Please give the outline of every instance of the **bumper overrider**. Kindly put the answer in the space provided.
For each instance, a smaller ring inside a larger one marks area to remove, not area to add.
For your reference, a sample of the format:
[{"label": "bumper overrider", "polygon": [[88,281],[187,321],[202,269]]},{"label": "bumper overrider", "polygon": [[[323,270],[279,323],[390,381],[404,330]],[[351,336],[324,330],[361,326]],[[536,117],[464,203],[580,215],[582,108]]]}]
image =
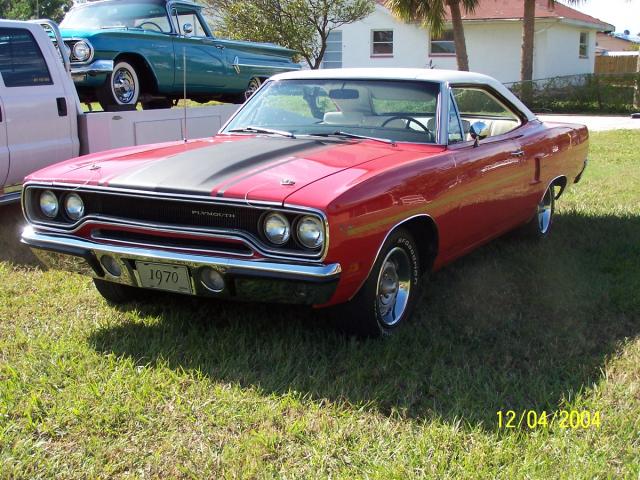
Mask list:
[{"label": "bumper overrider", "polygon": [[[71,236],[40,232],[29,226],[23,230],[22,242],[31,248],[38,258],[50,268],[83,274],[96,278],[136,287],[150,288],[141,279],[141,269],[157,266],[182,272],[186,281],[180,288],[170,290],[192,295],[227,298],[236,300],[315,305],[328,302],[336,289],[342,268],[339,263],[325,264],[295,263],[242,259],[167,251],[160,249],[107,245]],[[212,289],[211,278],[216,280]]]}]

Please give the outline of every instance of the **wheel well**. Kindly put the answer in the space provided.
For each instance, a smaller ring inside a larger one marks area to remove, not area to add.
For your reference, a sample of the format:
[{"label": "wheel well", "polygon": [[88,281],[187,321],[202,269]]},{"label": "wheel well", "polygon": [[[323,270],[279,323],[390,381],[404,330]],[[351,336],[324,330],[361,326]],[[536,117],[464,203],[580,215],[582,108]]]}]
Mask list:
[{"label": "wheel well", "polygon": [[158,88],[157,81],[155,74],[145,58],[138,54],[132,53],[124,53],[118,55],[114,60],[114,66],[120,61],[126,61],[132,65],[135,68],[138,75],[141,86],[141,93],[156,93]]},{"label": "wheel well", "polygon": [[426,215],[421,215],[410,219],[396,226],[394,230],[398,228],[403,228],[408,229],[415,241],[417,246],[420,260],[422,273],[428,272],[432,267],[439,250],[439,238],[437,226],[433,219]]},{"label": "wheel well", "polygon": [[564,191],[567,185],[567,177],[563,176],[561,176],[556,178],[551,182],[551,186],[558,187],[561,189],[556,193],[555,194],[555,198],[556,200],[560,198],[560,197]]}]

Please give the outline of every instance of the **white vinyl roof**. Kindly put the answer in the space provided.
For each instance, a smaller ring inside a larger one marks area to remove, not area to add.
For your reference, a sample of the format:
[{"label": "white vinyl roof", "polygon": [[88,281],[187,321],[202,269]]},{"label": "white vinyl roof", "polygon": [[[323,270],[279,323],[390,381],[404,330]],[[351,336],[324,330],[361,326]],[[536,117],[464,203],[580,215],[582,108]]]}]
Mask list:
[{"label": "white vinyl roof", "polygon": [[301,70],[283,73],[271,77],[273,81],[300,79],[349,79],[410,80],[429,81],[448,84],[487,85],[499,93],[522,112],[530,120],[535,120],[535,116],[516,96],[501,83],[492,77],[478,73],[453,70],[405,68],[346,68],[338,69]]}]

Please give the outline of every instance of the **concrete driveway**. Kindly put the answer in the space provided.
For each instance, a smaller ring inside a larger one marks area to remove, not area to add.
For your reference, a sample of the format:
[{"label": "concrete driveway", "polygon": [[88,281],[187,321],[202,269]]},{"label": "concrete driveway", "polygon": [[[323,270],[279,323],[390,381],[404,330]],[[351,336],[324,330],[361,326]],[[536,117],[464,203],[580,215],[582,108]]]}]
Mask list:
[{"label": "concrete driveway", "polygon": [[539,114],[538,117],[541,121],[574,123],[586,125],[590,131],[600,131],[630,129],[640,129],[640,119],[634,119],[629,115],[622,116],[580,115],[544,114]]}]

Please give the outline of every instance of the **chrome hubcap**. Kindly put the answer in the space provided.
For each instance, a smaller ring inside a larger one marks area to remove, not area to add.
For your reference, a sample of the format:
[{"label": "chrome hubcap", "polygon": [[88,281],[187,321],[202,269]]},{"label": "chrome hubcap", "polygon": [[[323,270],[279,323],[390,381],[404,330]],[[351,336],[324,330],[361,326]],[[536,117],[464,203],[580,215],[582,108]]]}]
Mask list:
[{"label": "chrome hubcap", "polygon": [[550,226],[552,214],[553,196],[553,191],[550,187],[545,194],[544,198],[538,206],[538,212],[537,214],[539,229],[542,234],[545,234],[548,230]]},{"label": "chrome hubcap", "polygon": [[117,100],[123,104],[128,104],[133,101],[136,91],[135,81],[130,71],[123,68],[121,68],[112,74],[112,80],[113,90]]},{"label": "chrome hubcap", "polygon": [[379,274],[376,293],[378,309],[383,323],[388,326],[392,326],[398,322],[401,318],[406,309],[408,303],[411,284],[411,262],[405,250],[399,247],[396,247],[388,253],[383,262]]}]

